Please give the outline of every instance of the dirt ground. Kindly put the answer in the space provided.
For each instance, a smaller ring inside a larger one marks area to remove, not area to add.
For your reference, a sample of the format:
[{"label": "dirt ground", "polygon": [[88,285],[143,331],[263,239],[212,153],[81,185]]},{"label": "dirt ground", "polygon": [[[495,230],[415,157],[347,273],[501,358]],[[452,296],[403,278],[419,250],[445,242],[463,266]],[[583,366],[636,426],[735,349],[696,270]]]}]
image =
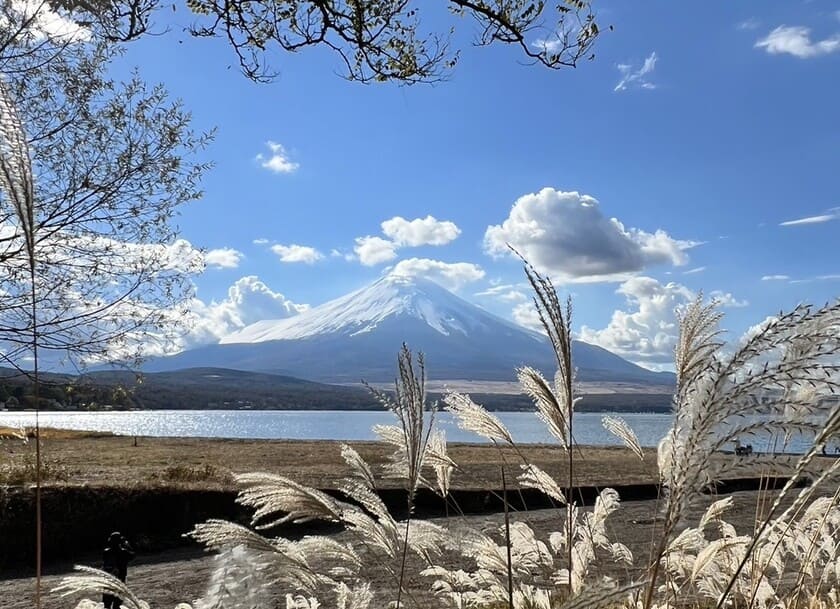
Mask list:
[{"label": "dirt ground", "polygon": [[[139,556],[129,568],[128,584],[138,596],[149,602],[152,608],[172,608],[178,602],[195,600],[203,595],[214,566],[213,557],[196,549],[182,549],[154,555]],[[607,573],[626,580],[641,574],[647,562],[649,550],[657,532],[657,506],[655,501],[627,501],[610,518],[608,526],[612,540],[624,542],[634,554],[634,567],[608,568]],[[751,532],[756,518],[756,510],[770,495],[756,492],[733,492],[734,506],[725,518],[740,532]],[[4,609],[31,609],[35,581],[31,577],[0,581],[0,606]],[[512,514],[512,521],[525,521],[536,531],[538,538],[547,541],[548,534],[562,528],[563,510],[536,510]],[[500,513],[434,520],[453,529],[455,538],[466,526],[490,533],[497,533],[503,525],[503,517]],[[408,602],[406,606],[437,607],[429,590],[430,582],[417,574],[424,566],[419,559],[413,559],[407,570],[410,575],[409,586],[414,602]],[[372,582],[379,600],[391,599],[397,587],[392,577],[375,568],[365,574]],[[44,609],[72,609],[80,597],[64,598],[48,591],[44,601]],[[51,591],[72,568],[70,564],[53,567],[44,578],[43,590]],[[282,591],[278,591],[264,604],[265,609],[286,607]],[[706,505],[717,497],[710,497],[692,510],[690,522],[696,522]],[[92,556],[79,562],[95,565],[97,557]],[[453,562],[456,556],[450,554],[443,562]],[[346,534],[340,533],[336,536],[343,540]],[[321,599],[327,607],[330,600]]]},{"label": "dirt ground", "polygon": [[[340,456],[340,443],[319,441],[270,441],[140,438],[122,437],[87,433],[47,432],[43,444],[43,457],[67,478],[48,482],[55,485],[127,486],[182,485],[202,487],[233,487],[228,472],[267,471],[278,472],[319,488],[334,488],[346,470]],[[173,607],[179,601],[189,601],[202,596],[213,568],[213,558],[193,547],[139,556],[129,569],[129,584],[141,598],[148,600],[153,608]],[[512,475],[523,457],[552,473],[562,485],[565,479],[565,453],[552,446],[525,446],[521,455],[511,450],[500,451],[490,445],[451,445],[450,454],[464,469],[453,476],[454,487],[466,489],[500,488],[500,468],[505,466]],[[642,462],[627,449],[583,447],[576,455],[575,485],[600,486],[656,483],[656,452],[648,450]],[[628,545],[636,557],[635,567],[616,574],[626,578],[638,573],[647,562],[651,541],[656,536],[657,501],[626,501],[609,522],[615,539]],[[4,609],[31,609],[35,582],[29,577],[0,580],[0,606]],[[751,532],[761,494],[756,492],[734,492],[736,504],[728,519],[740,531]],[[513,514],[513,519],[529,522],[543,540],[562,527],[563,511],[535,510]],[[446,519],[445,523],[456,531],[471,527],[487,531],[498,530],[503,521],[500,513]],[[387,460],[391,449],[373,442],[353,442],[353,446],[379,471]],[[6,439],[0,446],[3,460],[11,464],[31,457],[33,443]],[[420,606],[435,606],[429,602],[429,582],[413,574],[409,584]],[[42,589],[51,590],[72,568],[72,564],[50,565]],[[396,590],[396,583],[378,568],[367,574],[379,593]],[[43,607],[51,609],[71,609],[77,601],[48,594]],[[79,556],[80,564],[98,565],[100,556]],[[285,607],[285,600],[278,596],[264,607]],[[423,565],[413,564],[407,572],[417,574]],[[719,459],[732,459],[733,455],[718,455]]]}]

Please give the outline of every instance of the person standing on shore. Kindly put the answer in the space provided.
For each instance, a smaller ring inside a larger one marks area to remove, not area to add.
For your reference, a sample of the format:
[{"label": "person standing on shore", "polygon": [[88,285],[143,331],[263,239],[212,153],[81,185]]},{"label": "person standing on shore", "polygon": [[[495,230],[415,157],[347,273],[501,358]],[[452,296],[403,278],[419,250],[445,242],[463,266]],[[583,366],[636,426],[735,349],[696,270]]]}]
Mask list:
[{"label": "person standing on shore", "polygon": [[[118,532],[113,532],[109,537],[107,544],[103,552],[103,570],[117,578],[124,583],[127,577],[127,570],[128,562],[134,557],[134,553],[126,538]],[[104,593],[103,598],[104,609],[120,609],[121,605],[121,600],[117,597]]]}]

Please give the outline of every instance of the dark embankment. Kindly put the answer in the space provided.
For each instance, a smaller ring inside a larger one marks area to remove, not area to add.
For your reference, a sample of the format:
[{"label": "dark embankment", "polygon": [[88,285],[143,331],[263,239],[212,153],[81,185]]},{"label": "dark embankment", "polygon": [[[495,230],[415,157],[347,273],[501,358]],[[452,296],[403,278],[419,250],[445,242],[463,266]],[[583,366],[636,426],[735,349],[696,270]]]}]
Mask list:
[{"label": "dark embankment", "polygon": [[[67,561],[97,552],[111,531],[120,530],[131,540],[137,551],[144,553],[192,544],[184,535],[199,523],[215,517],[245,524],[249,522],[250,513],[235,502],[236,493],[229,491],[157,488],[139,489],[82,487],[52,487],[43,490],[43,559],[45,564]],[[0,495],[0,573],[21,573],[32,563],[35,545],[35,525],[34,492],[30,489],[9,489]],[[456,513],[475,514],[501,511],[504,505],[503,490],[455,490],[449,498],[448,507],[440,497],[422,488],[416,498],[416,517],[424,518]],[[713,491],[717,493],[779,488],[787,481],[783,478],[738,478],[719,483]],[[512,510],[555,508],[552,501],[542,493],[531,489],[507,491],[507,501]],[[660,489],[656,484],[613,485],[623,501],[655,499]],[[406,493],[397,489],[381,490],[382,498],[394,514],[401,518],[405,515]],[[324,525],[311,524],[304,526],[290,526],[270,532],[293,536],[329,529]],[[600,489],[589,486],[574,489],[578,504],[592,505]]]}]

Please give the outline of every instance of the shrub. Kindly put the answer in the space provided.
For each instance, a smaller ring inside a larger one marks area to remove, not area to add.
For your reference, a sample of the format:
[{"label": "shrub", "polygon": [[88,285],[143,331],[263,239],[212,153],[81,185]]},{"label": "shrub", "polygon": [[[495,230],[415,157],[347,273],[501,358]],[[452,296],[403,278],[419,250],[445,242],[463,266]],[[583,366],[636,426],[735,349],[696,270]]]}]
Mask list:
[{"label": "shrub", "polygon": [[232,473],[228,470],[209,463],[201,465],[188,465],[180,464],[167,466],[160,474],[152,474],[150,477],[164,483],[177,484],[186,484],[206,482],[215,482],[224,485],[231,485],[235,482]]},{"label": "shrub", "polygon": [[[19,486],[34,483],[36,479],[36,464],[34,455],[27,453],[18,460],[0,465],[0,485],[13,486]],[[70,479],[70,471],[60,460],[52,458],[41,458],[41,481],[66,481]]]}]

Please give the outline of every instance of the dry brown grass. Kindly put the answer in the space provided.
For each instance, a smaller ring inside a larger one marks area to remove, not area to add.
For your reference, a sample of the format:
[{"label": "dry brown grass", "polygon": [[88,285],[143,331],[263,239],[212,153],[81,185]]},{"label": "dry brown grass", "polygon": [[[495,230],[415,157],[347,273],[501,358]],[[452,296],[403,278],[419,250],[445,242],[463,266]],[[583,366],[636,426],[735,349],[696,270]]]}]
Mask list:
[{"label": "dry brown grass", "polygon": [[155,473],[151,474],[149,479],[152,483],[167,486],[208,487],[217,487],[228,488],[234,485],[235,481],[230,470],[208,463],[200,466],[182,465],[173,465],[166,468],[159,474]]},{"label": "dry brown grass", "polygon": [[[0,463],[0,486],[23,486],[36,483],[36,462],[34,456],[26,453],[23,458]],[[60,459],[46,458],[41,461],[41,480],[45,482],[62,483],[69,481],[72,477],[72,472]]]},{"label": "dry brown grass", "polygon": [[[102,486],[122,486],[196,477],[193,473],[215,469],[238,473],[261,471],[280,473],[320,488],[336,488],[348,470],[340,455],[340,443],[331,441],[245,440],[189,438],[138,438],[136,447],[133,437],[68,432],[43,435],[43,454],[62,463],[74,472],[73,483]],[[618,471],[621,484],[652,483],[656,481],[655,453],[649,451],[643,463],[624,448],[582,448],[576,479],[578,485],[598,485],[615,484]],[[448,449],[452,458],[462,466],[465,472],[453,475],[454,488],[478,489],[499,487],[500,466],[504,464],[517,473],[522,459],[511,450],[499,450],[487,445],[454,444]],[[560,465],[563,454],[556,446],[525,446],[523,450],[530,461],[561,477]],[[380,473],[392,450],[379,442],[351,442],[354,447]],[[21,461],[34,450],[31,443],[9,440],[3,446],[7,463]],[[399,481],[386,482],[382,486],[400,487]]]},{"label": "dry brown grass", "polygon": [[[135,446],[133,437],[86,432],[44,430],[43,454],[73,472],[72,483],[99,486],[158,486],[166,481],[202,483],[234,488],[231,479],[216,472],[242,473],[256,471],[279,473],[319,488],[336,488],[348,471],[340,455],[340,442],[329,441],[251,440],[188,438],[157,438],[139,437]],[[624,447],[583,447],[576,451],[575,486],[602,486],[655,483],[658,479],[655,451],[646,449],[643,463]],[[511,449],[500,450],[489,445],[467,444],[449,444],[449,454],[464,470],[453,474],[453,489],[500,488],[500,467],[505,465],[510,474],[518,474],[521,458]],[[521,448],[526,458],[554,476],[561,485],[565,483],[564,452],[553,445],[526,445]],[[390,455],[391,449],[378,442],[350,442],[379,475]],[[8,439],[3,445],[5,463],[22,462],[34,449],[33,444]],[[385,480],[382,487],[400,487],[400,482]],[[715,459],[732,460],[733,455],[716,455]]]},{"label": "dry brown grass", "polygon": [[[114,434],[108,432],[69,430],[61,429],[41,428],[41,438],[46,440],[55,439],[70,440],[88,438],[114,437]],[[0,426],[0,439],[21,439],[21,436],[31,440],[35,435],[35,428],[29,427],[23,429]]]}]

